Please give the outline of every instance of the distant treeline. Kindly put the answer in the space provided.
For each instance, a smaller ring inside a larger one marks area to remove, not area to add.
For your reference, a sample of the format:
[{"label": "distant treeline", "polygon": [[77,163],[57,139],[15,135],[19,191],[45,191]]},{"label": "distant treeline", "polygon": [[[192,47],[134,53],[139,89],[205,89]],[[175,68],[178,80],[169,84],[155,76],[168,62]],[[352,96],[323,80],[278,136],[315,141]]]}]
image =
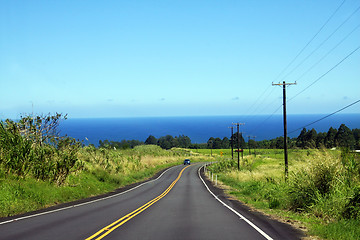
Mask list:
[{"label": "distant treeline", "polygon": [[193,144],[191,143],[191,139],[187,136],[181,135],[177,137],[174,137],[170,135],[163,136],[158,139],[151,135],[146,139],[146,141],[145,142],[136,140],[123,140],[120,142],[104,140],[106,141],[99,141],[99,147],[102,148],[109,148],[122,149],[133,148],[138,145],[157,145],[164,149],[170,149],[174,147],[187,148],[191,148]]},{"label": "distant treeline", "polygon": [[[350,130],[345,124],[341,124],[339,128],[335,129],[331,127],[327,132],[321,132],[317,133],[315,129],[308,130],[304,127],[297,138],[288,138],[288,148],[300,148],[304,149],[311,148],[329,148],[340,147],[352,149],[360,149],[360,129],[354,129]],[[255,143],[261,148],[276,148],[280,149],[283,148],[284,138],[279,136],[278,138],[270,140],[264,140]]]},{"label": "distant treeline", "polygon": [[[196,149],[203,149],[207,148],[220,149],[225,149],[230,148],[233,141],[233,148],[246,148],[279,149],[283,148],[284,142],[284,137],[279,137],[269,140],[256,141],[252,139],[246,142],[241,134],[234,133],[230,139],[226,137],[222,138],[218,138],[210,137],[207,143],[191,143],[191,139],[187,136],[182,135],[174,137],[170,135],[168,135],[158,138],[151,135],[144,142],[136,140],[122,140],[121,142],[104,140],[106,141],[99,141],[99,148],[111,148],[122,149],[133,148],[138,145],[157,145],[164,149],[170,149],[174,147]],[[331,128],[326,132],[321,132],[317,133],[315,129],[307,130],[305,127],[301,132],[297,138],[288,138],[288,148],[322,148],[345,147],[352,149],[360,149],[360,129],[354,129],[350,130],[345,124],[342,124],[338,129]]]}]

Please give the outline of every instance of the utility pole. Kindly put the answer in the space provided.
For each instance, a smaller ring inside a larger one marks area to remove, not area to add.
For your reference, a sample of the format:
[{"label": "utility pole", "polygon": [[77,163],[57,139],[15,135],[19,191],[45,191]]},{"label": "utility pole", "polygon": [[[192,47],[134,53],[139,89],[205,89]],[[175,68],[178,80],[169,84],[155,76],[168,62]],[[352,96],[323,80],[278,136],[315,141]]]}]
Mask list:
[{"label": "utility pole", "polygon": [[295,83],[286,83],[284,80],[283,83],[280,83],[276,84],[272,83],[273,86],[283,86],[283,116],[284,134],[284,150],[285,168],[285,181],[287,181],[288,177],[288,161],[287,142],[287,127],[286,108],[286,86],[289,85],[296,85],[296,81]]},{"label": "utility pole", "polygon": [[244,125],[246,123],[232,123],[232,125],[236,125],[237,127],[237,141],[238,139],[237,143],[238,142],[237,146],[238,158],[238,170],[240,170],[240,138],[239,127],[240,125]]},{"label": "utility pole", "polygon": [[256,136],[253,136],[254,140],[254,153],[256,159],[256,139],[255,141]]},{"label": "utility pole", "polygon": [[255,144],[256,144],[255,140],[256,136],[252,136],[248,135],[247,138],[248,136],[248,141],[249,155],[251,155],[251,151],[250,148],[251,150],[250,143],[250,139],[253,138],[254,140],[254,154],[256,158],[256,153],[255,148],[256,148]]},{"label": "utility pole", "polygon": [[234,128],[232,125],[231,127],[227,127],[231,129],[231,135],[230,139],[231,147],[231,151],[232,161],[233,159],[233,128]]}]

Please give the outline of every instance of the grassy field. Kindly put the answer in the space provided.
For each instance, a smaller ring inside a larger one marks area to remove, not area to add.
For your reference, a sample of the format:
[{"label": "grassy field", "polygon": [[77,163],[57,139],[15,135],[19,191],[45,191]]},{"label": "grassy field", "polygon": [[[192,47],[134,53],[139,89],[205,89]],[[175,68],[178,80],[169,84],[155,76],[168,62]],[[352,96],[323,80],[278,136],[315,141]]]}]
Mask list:
[{"label": "grassy field", "polygon": [[[244,151],[244,158],[240,158],[240,171],[237,170],[237,153],[231,161],[231,152],[227,150],[213,150],[212,154],[217,162],[208,168],[217,175],[220,182],[228,187],[228,193],[245,203],[283,220],[305,228],[309,231],[309,235],[315,235],[325,239],[360,239],[360,161],[359,156],[344,151],[314,150],[289,150],[289,179],[285,182],[284,175],[284,167],[283,152],[279,150],[257,149],[257,155],[249,155],[248,151]],[[198,152],[207,155],[211,154],[211,150],[199,150]]]},{"label": "grassy field", "polygon": [[[181,149],[164,150],[157,146],[149,145],[145,145],[126,150],[119,150],[97,149],[93,147],[84,147],[78,153],[78,158],[83,167],[69,175],[64,184],[60,185],[55,184],[49,181],[43,181],[30,177],[22,178],[16,175],[7,174],[0,168],[0,217],[4,217],[22,213],[32,211],[62,203],[80,199],[108,192],[120,187],[133,183],[141,181],[151,177],[157,172],[168,167],[181,164],[185,158],[191,157],[189,151]],[[194,155],[191,158],[193,162],[206,160],[203,157]]]}]

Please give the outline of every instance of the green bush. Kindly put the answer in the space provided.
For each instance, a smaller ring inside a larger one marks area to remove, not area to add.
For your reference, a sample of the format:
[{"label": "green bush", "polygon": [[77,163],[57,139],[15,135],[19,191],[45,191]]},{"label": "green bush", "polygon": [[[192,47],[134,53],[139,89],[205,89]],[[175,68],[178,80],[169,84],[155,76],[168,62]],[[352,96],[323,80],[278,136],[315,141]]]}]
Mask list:
[{"label": "green bush", "polygon": [[33,177],[40,180],[46,180],[61,185],[70,173],[78,170],[82,167],[82,163],[77,159],[77,153],[82,145],[74,139],[69,137],[59,137],[56,133],[56,128],[62,116],[60,113],[53,116],[48,115],[43,117],[38,116],[36,117],[27,116],[22,118],[17,122],[9,120],[0,123],[0,167],[2,171],[8,174],[14,174],[19,177],[25,178],[29,173]]},{"label": "green bush", "polygon": [[356,219],[360,220],[360,186],[358,186],[358,187],[354,189],[354,192],[352,196],[351,196],[346,204],[342,213],[342,217],[346,219]]},{"label": "green bush", "polygon": [[215,172],[225,172],[233,169],[237,169],[237,162],[234,160],[230,159],[226,159],[218,158],[216,163],[211,165],[211,170]]}]

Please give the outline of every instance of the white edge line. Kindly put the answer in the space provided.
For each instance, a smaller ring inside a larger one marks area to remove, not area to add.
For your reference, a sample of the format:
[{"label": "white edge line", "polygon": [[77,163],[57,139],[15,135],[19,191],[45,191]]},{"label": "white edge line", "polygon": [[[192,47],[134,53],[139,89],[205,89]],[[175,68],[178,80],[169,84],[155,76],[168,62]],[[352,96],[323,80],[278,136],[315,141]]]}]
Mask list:
[{"label": "white edge line", "polygon": [[258,227],[253,223],[235,210],[226,204],[221,200],[212,192],[211,191],[202,178],[200,174],[200,169],[206,165],[206,164],[202,166],[198,169],[198,175],[201,180],[207,189],[213,197],[217,200],[224,206],[230,210],[242,219],[257,231],[264,237],[269,240],[273,240],[273,239]]},{"label": "white edge line", "polygon": [[134,187],[123,192],[119,193],[113,195],[98,199],[70,206],[62,208],[44,212],[32,215],[22,217],[9,220],[8,221],[0,222],[0,225],[22,220],[35,217],[52,213],[60,211],[65,210],[72,208],[81,206],[94,203],[100,201],[112,198],[129,192],[146,184],[150,183],[159,179],[169,170],[177,166],[173,166],[164,171],[162,174],[155,179],[148,181]]}]

